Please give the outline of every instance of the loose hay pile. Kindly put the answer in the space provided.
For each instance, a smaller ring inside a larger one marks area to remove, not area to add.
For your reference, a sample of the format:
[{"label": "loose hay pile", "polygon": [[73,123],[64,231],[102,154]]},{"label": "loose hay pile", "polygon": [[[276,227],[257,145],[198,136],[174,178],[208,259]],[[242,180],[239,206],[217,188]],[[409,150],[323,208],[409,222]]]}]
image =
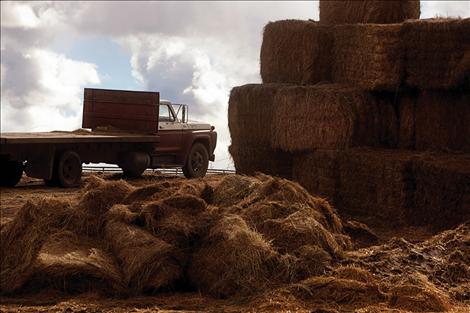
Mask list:
[{"label": "loose hay pile", "polygon": [[[349,238],[343,234],[341,222],[333,209],[323,200],[311,196],[297,184],[281,179],[263,175],[252,177],[232,175],[214,180],[195,180],[158,183],[136,188],[122,181],[107,181],[92,176],[80,197],[71,203],[46,198],[36,203],[26,203],[14,218],[1,227],[0,292],[4,294],[20,290],[27,291],[53,287],[72,293],[93,290],[116,296],[145,294],[178,288],[194,289],[219,297],[245,295],[265,290],[268,286],[298,281],[308,275],[324,271],[331,260],[338,260],[350,246]],[[292,238],[280,236],[283,232],[301,239],[297,244],[291,246]],[[315,264],[310,270],[305,264]],[[320,256],[320,260],[313,260],[313,256]]]}]

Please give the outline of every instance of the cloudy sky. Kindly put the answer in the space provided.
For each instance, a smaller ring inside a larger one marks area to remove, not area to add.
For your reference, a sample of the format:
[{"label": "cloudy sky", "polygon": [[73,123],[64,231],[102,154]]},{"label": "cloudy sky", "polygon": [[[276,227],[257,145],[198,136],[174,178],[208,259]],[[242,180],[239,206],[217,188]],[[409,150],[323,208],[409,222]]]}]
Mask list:
[{"label": "cloudy sky", "polygon": [[[233,168],[227,149],[230,139],[227,124],[227,107],[229,92],[233,86],[260,81],[259,70],[259,53],[263,25],[270,21],[289,18],[318,20],[318,1],[288,2],[275,1],[245,2],[126,2],[122,1],[110,2],[35,2],[1,1],[1,131],[30,131],[71,130],[79,128],[81,124],[82,96],[84,87],[138,90],[155,90],[161,92],[161,97],[176,102],[190,104],[190,119],[206,121],[215,125],[219,138],[216,154],[217,161],[212,166],[216,168]],[[421,1],[421,18],[440,16],[470,17],[470,1]]]}]

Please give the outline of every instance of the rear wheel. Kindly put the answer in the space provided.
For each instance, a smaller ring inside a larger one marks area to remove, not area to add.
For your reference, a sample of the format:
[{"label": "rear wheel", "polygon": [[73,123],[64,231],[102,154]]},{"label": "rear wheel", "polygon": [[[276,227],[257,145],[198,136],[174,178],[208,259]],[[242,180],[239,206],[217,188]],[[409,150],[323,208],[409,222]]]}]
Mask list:
[{"label": "rear wheel", "polygon": [[59,185],[66,188],[70,187],[74,187],[79,185],[81,181],[82,169],[82,164],[81,160],[79,156],[76,152],[72,151],[66,151],[61,154],[54,168],[53,177],[50,179],[45,181],[48,186],[55,186]]},{"label": "rear wheel", "polygon": [[188,156],[186,163],[183,167],[183,172],[186,178],[195,178],[204,177],[207,171],[209,162],[209,157],[208,152],[206,148],[203,144],[199,143],[195,143],[192,147]]},{"label": "rear wheel", "polygon": [[0,162],[0,186],[7,187],[12,187],[16,185],[21,179],[23,172],[24,167],[22,162],[6,160]]}]

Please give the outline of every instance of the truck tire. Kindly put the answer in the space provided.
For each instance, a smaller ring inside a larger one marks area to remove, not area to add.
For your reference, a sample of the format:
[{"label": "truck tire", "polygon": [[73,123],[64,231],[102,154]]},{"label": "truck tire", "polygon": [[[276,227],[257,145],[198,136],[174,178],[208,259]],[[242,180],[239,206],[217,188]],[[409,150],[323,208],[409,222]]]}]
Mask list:
[{"label": "truck tire", "polygon": [[0,162],[0,186],[5,187],[14,187],[21,179],[23,172],[24,167],[22,162],[6,160]]},{"label": "truck tire", "polygon": [[209,162],[209,157],[208,152],[205,146],[201,143],[195,143],[192,147],[189,154],[187,158],[186,164],[182,168],[184,174],[186,178],[197,178],[204,177],[207,171]]},{"label": "truck tire", "polygon": [[75,187],[79,185],[81,181],[82,169],[82,164],[81,160],[79,156],[76,152],[68,150],[61,154],[58,160],[57,165],[54,170],[53,176],[50,183],[54,183],[54,180],[56,180],[60,186],[68,188],[71,187]]},{"label": "truck tire", "polygon": [[149,167],[150,163],[150,157],[147,153],[141,152],[128,152],[124,157],[122,161],[119,165],[123,171],[124,176],[132,178],[136,178],[141,176],[145,170]]}]

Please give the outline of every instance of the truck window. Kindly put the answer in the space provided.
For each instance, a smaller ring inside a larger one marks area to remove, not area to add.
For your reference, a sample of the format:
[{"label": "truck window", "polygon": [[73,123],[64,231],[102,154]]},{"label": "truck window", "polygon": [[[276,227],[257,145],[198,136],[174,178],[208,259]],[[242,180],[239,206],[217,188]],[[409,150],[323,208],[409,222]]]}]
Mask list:
[{"label": "truck window", "polygon": [[168,105],[164,104],[160,104],[159,107],[159,122],[170,122],[174,121],[174,118],[170,110],[169,109]]}]

